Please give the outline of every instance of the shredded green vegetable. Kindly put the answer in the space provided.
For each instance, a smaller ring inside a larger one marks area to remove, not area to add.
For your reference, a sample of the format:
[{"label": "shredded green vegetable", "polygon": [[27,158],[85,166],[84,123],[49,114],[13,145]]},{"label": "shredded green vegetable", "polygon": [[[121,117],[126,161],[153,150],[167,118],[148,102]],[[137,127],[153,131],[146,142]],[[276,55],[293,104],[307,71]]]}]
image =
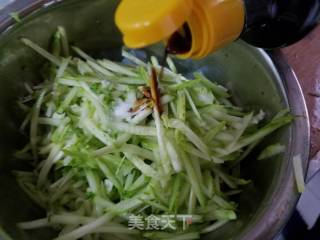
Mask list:
[{"label": "shredded green vegetable", "polygon": [[278,144],[271,145],[267,147],[262,151],[258,157],[258,160],[261,160],[269,158],[282,153],[285,151],[285,146],[278,143]]},{"label": "shredded green vegetable", "polygon": [[294,174],[296,182],[297,189],[299,193],[303,193],[305,189],[304,174],[304,172],[302,164],[302,160],[300,155],[297,155],[293,157],[293,162]]},{"label": "shredded green vegetable", "polygon": [[[168,59],[169,68],[165,68],[163,79],[159,84],[162,113],[158,112],[150,88],[151,64],[160,72],[157,59],[153,57],[152,62],[146,63],[127,51],[123,50],[123,57],[130,65],[104,59],[96,60],[76,47],[68,48],[65,29],[59,27],[51,53],[27,39],[21,39],[23,43],[51,62],[46,77],[41,85],[27,87],[28,94],[19,104],[25,113],[22,129],[29,129],[30,140],[24,148],[16,153],[17,157],[26,159],[36,166],[33,172],[14,171],[14,173],[22,189],[42,208],[46,209],[47,217],[18,224],[23,229],[33,229],[50,226],[60,231],[57,240],[92,239],[169,239],[176,240],[199,239],[200,235],[212,231],[237,218],[237,205],[231,196],[241,193],[242,186],[250,182],[235,175],[230,166],[252,150],[256,143],[269,134],[292,121],[292,117],[286,111],[279,114],[264,126],[257,125],[262,118],[260,113],[246,112],[230,103],[229,94],[225,88],[209,80],[199,73],[195,73],[195,79],[187,79],[178,73],[173,61]],[[158,219],[158,226],[147,226],[150,219],[154,221]],[[170,221],[164,222],[164,216],[170,216]],[[174,220],[174,228],[167,224]],[[71,58],[72,50],[75,56]]]},{"label": "shredded green vegetable", "polygon": [[15,23],[20,23],[21,21],[21,20],[20,16],[18,12],[11,12],[9,15],[17,22]]}]

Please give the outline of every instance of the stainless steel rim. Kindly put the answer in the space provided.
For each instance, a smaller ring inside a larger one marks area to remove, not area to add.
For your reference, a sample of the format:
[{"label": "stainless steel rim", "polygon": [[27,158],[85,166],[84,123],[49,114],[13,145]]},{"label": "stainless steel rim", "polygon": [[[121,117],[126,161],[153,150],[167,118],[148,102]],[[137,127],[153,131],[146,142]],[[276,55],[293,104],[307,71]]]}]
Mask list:
[{"label": "stainless steel rim", "polygon": [[257,221],[252,224],[256,227],[252,229],[246,229],[240,239],[247,240],[263,240],[274,239],[284,226],[289,219],[296,205],[300,195],[297,193],[293,171],[292,158],[297,155],[300,155],[302,160],[305,173],[307,173],[310,144],[310,127],[308,111],[302,90],[298,80],[293,70],[287,63],[279,50],[270,53],[270,55],[261,49],[255,49],[256,53],[262,57],[265,61],[269,62],[270,71],[276,74],[276,78],[281,79],[288,101],[291,112],[296,118],[291,130],[292,138],[290,143],[291,147],[287,157],[288,164],[284,170],[280,181],[280,185],[275,192],[271,195],[272,200],[268,206],[266,206],[261,217]]},{"label": "stainless steel rim", "polygon": [[[307,108],[299,82],[293,71],[286,62],[279,51],[273,52],[270,56],[264,51],[260,49],[254,49],[253,52],[263,58],[265,62],[269,62],[270,71],[275,73],[277,78],[282,80],[282,84],[281,88],[284,88],[290,107],[292,113],[297,117],[291,131],[292,136],[291,145],[291,150],[287,158],[288,163],[286,169],[283,170],[283,174],[279,188],[272,194],[272,211],[270,211],[271,206],[266,206],[261,217],[252,224],[255,228],[246,230],[240,238],[244,240],[250,239],[264,239],[262,240],[272,239],[282,228],[290,216],[298,199],[298,195],[295,191],[295,186],[292,168],[292,161],[293,156],[300,154],[303,161],[305,171],[307,170],[308,158],[308,151],[310,144],[310,128]],[[17,0],[0,11],[0,32],[6,31],[14,22],[9,16],[9,12],[19,12],[21,16],[25,16],[44,6],[59,2],[50,0]]]}]

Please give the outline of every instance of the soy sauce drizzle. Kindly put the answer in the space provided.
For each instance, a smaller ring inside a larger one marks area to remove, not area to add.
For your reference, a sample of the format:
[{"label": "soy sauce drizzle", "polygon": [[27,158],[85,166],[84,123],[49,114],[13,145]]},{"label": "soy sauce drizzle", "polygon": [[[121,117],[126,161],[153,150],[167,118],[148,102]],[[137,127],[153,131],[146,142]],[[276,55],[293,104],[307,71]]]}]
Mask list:
[{"label": "soy sauce drizzle", "polygon": [[183,23],[185,24],[178,30],[171,35],[167,43],[166,50],[167,53],[174,54],[183,54],[189,51],[191,51],[190,50],[192,46],[192,37],[190,29],[187,23]]},{"label": "soy sauce drizzle", "polygon": [[166,62],[169,52],[168,52],[166,47],[162,58],[162,59],[160,63],[161,68],[158,76],[158,80],[161,81],[162,81],[164,73],[164,68],[166,64]]},{"label": "soy sauce drizzle", "polygon": [[185,23],[182,27],[171,35],[168,40],[167,45],[164,52],[163,57],[160,63],[161,67],[160,71],[158,75],[156,69],[152,66],[151,73],[151,94],[154,102],[156,106],[156,108],[161,115],[162,112],[162,108],[160,100],[160,94],[158,86],[159,82],[163,79],[164,73],[164,66],[165,68],[167,58],[169,54],[182,54],[187,52],[190,51],[192,44],[192,37],[190,29],[187,23]]},{"label": "soy sauce drizzle", "polygon": [[192,44],[192,37],[190,29],[187,23],[184,23],[182,27],[171,35],[168,40],[163,56],[161,63],[161,69],[159,74],[158,79],[160,82],[162,80],[164,71],[164,67],[166,63],[167,58],[169,54],[182,54],[186,53],[191,50]]},{"label": "soy sauce drizzle", "polygon": [[151,79],[150,83],[151,95],[153,101],[156,109],[159,113],[160,114],[163,112],[161,104],[160,93],[159,87],[158,84],[159,79],[157,73],[156,69],[153,66],[151,69]]}]

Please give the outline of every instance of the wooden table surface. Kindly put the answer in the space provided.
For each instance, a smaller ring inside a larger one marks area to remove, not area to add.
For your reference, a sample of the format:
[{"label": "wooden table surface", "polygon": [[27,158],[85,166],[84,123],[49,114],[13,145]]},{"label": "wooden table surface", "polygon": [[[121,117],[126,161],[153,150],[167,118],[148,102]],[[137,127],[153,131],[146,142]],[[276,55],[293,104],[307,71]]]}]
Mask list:
[{"label": "wooden table surface", "polygon": [[313,157],[320,149],[320,139],[319,135],[320,131],[320,25],[317,28],[301,41],[293,45],[282,50],[288,62],[291,66],[295,72],[298,78],[304,93],[308,108],[309,112],[311,127],[311,142],[310,157]]}]

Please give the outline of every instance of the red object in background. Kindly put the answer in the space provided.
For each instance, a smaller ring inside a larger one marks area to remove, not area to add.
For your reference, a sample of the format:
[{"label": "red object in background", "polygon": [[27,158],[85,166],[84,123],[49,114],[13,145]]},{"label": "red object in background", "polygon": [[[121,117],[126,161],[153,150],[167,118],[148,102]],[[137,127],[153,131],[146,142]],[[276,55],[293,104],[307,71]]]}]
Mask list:
[{"label": "red object in background", "polygon": [[288,62],[295,72],[298,78],[302,88],[308,107],[311,124],[311,142],[310,157],[313,157],[320,149],[320,26],[319,26],[303,39],[299,42],[289,47],[282,49],[282,51]]}]

